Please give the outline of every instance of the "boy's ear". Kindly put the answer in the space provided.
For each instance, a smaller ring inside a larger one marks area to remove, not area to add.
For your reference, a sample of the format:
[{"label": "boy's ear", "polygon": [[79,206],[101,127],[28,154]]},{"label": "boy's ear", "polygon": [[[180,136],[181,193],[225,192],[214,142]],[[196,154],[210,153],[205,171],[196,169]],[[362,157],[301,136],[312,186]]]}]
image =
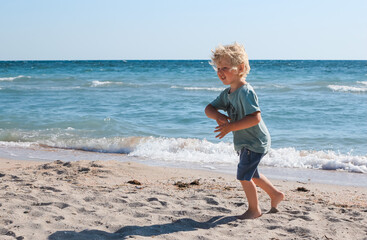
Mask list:
[{"label": "boy's ear", "polygon": [[239,65],[238,66],[238,71],[241,72],[245,72],[246,68],[245,70],[245,64],[243,63]]}]

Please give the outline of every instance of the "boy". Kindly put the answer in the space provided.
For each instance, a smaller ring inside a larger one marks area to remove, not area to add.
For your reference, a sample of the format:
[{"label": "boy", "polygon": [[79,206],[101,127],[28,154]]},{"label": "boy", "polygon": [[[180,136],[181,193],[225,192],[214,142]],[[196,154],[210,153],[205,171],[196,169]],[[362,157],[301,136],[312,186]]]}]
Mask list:
[{"label": "boy", "polygon": [[[217,72],[218,77],[222,81],[224,85],[231,85],[226,89],[212,102],[206,107],[205,112],[208,117],[217,121],[218,125],[214,132],[218,133],[217,138],[221,139],[230,132],[233,132],[234,146],[240,157],[239,163],[237,169],[237,179],[240,181],[248,201],[248,210],[237,218],[244,219],[254,219],[262,215],[257,196],[256,185],[263,189],[271,197],[271,208],[270,212],[277,212],[277,206],[284,198],[284,194],[274,187],[268,179],[263,174],[259,174],[257,167],[260,161],[270,148],[270,135],[261,117],[261,112],[258,103],[257,95],[250,84],[246,82],[246,77],[250,70],[249,61],[247,55],[243,46],[237,43],[224,46],[219,45],[213,53],[211,64]],[[223,110],[227,112],[228,116],[221,113],[217,110]]]}]

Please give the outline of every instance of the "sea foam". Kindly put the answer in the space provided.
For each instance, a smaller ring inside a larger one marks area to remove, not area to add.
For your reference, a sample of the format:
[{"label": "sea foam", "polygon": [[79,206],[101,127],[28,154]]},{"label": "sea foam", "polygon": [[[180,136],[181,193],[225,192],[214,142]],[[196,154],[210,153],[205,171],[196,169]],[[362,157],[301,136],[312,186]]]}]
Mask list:
[{"label": "sea foam", "polygon": [[0,81],[12,81],[18,79],[28,79],[32,77],[28,76],[18,75],[20,76],[12,77],[4,77],[0,78]]},{"label": "sea foam", "polygon": [[[129,155],[134,156],[150,158],[157,160],[190,162],[220,164],[237,164],[238,160],[238,156],[233,149],[233,144],[222,142],[216,143],[212,143],[206,140],[174,138],[151,138],[142,138],[139,143]],[[264,166],[296,168],[304,168],[330,170],[345,170],[350,172],[367,173],[367,156],[356,156],[337,153],[333,151],[315,151],[297,150],[294,148],[281,148],[270,150],[261,163]]]},{"label": "sea foam", "polygon": [[213,91],[220,92],[224,90],[226,88],[222,88],[208,87],[191,87],[175,86],[171,86],[171,88],[184,89],[184,90],[193,91]]},{"label": "sea foam", "polygon": [[[135,137],[87,138],[63,138],[53,137],[46,139],[42,136],[40,139],[32,142],[27,142],[26,138],[22,138],[22,142],[16,141],[0,141],[0,147],[13,147],[24,148],[47,147],[63,149],[79,150],[103,153],[123,153],[130,157],[137,157],[142,159],[166,162],[183,163],[193,163],[216,167],[223,165],[236,165],[238,162],[238,157],[233,148],[233,144],[226,142],[213,143],[205,139],[183,138],[149,137]],[[342,170],[350,172],[363,173],[367,173],[367,156],[361,156],[349,154],[343,154],[332,151],[323,151],[299,150],[291,147],[289,148],[283,148],[271,149],[261,162],[262,166],[278,167],[285,168],[295,168],[329,170]]]},{"label": "sea foam", "polygon": [[125,83],[121,82],[116,82],[106,81],[102,81],[94,80],[96,81],[92,81],[91,86],[92,87],[110,86],[111,85],[121,85]]},{"label": "sea foam", "polygon": [[358,85],[359,84],[367,85],[367,81],[357,81]]},{"label": "sea foam", "polygon": [[[337,85],[328,85],[328,88],[334,91],[347,92],[367,92],[367,87],[365,86],[353,86]],[[360,82],[365,85],[367,84]]]}]

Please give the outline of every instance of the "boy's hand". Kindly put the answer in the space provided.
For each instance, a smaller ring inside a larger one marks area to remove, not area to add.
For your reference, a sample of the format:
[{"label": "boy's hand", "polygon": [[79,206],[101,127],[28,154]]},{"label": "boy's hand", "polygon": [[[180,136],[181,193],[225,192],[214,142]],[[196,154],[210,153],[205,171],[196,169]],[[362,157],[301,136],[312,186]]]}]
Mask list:
[{"label": "boy's hand", "polygon": [[229,123],[231,119],[231,118],[223,114],[220,114],[218,118],[217,117],[216,121],[218,125],[218,126]]},{"label": "boy's hand", "polygon": [[230,132],[232,131],[231,128],[231,124],[227,122],[227,123],[217,126],[215,131],[213,132],[219,132],[219,134],[215,137],[221,139],[225,136]]}]

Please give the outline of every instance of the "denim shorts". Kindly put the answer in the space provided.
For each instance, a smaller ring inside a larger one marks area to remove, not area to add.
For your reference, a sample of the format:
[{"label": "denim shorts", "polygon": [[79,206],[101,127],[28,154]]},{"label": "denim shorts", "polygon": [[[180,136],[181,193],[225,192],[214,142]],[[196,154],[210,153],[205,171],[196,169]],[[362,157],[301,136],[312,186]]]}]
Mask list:
[{"label": "denim shorts", "polygon": [[267,154],[261,153],[257,153],[249,150],[245,148],[244,148],[239,152],[240,158],[239,163],[237,169],[237,179],[241,181],[245,180],[249,181],[253,178],[259,178],[258,166],[260,162],[260,160]]}]

